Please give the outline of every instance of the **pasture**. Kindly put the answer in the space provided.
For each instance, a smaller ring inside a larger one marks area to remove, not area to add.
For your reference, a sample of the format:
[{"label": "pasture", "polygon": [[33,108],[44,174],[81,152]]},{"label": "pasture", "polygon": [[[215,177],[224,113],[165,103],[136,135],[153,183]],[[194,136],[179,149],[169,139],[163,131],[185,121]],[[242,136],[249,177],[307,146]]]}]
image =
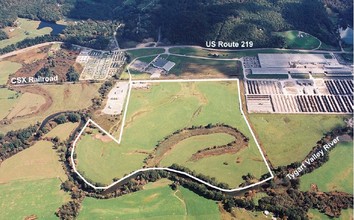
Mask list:
[{"label": "pasture", "polygon": [[325,133],[339,126],[344,126],[344,120],[345,116],[341,115],[293,115],[289,114],[285,115],[279,114],[249,114],[249,119],[252,124],[258,139],[263,147],[271,163],[275,166],[281,166],[290,164],[294,162],[303,160],[305,157],[315,145],[317,141],[321,139]]},{"label": "pasture", "polygon": [[21,152],[2,162],[0,169],[0,210],[7,210],[1,214],[3,219],[23,219],[26,217],[34,215],[41,219],[56,219],[55,210],[70,199],[70,195],[60,190],[60,184],[67,179],[56,152],[52,148],[52,142],[40,141],[33,146]]},{"label": "pasture", "polygon": [[[234,188],[242,182],[241,177],[249,172],[258,177],[268,172],[257,147],[239,110],[237,87],[237,82],[189,82],[187,83],[157,83],[151,84],[150,89],[134,89],[131,94],[122,141],[120,145],[111,140],[103,143],[100,139],[95,138],[95,134],[91,135],[83,135],[78,143],[76,148],[79,172],[92,181],[106,184],[110,184],[115,177],[121,178],[125,175],[141,168],[144,160],[153,150],[157,143],[165,137],[182,128],[203,125],[224,123],[239,129],[245,136],[250,138],[249,146],[235,154],[225,154],[204,158],[195,162],[191,168],[196,169],[204,174],[203,168],[208,166],[208,175],[217,175],[217,181],[226,182]],[[191,151],[182,143],[178,147],[182,153],[177,150],[171,153],[166,165],[176,159],[176,154],[186,155],[182,159],[175,161],[184,165],[183,161]],[[224,143],[232,138],[223,133],[218,135],[195,137],[203,139],[205,144],[213,137],[219,136],[217,140],[213,140],[212,144]],[[202,145],[196,145],[193,149],[201,149]],[[186,142],[197,142],[192,139]],[[230,164],[225,166],[224,162]]]},{"label": "pasture", "polygon": [[9,39],[1,40],[0,43],[0,48],[3,48],[9,45],[14,44],[28,38],[34,38],[38,36],[42,36],[51,33],[53,29],[49,27],[46,27],[39,29],[38,28],[40,24],[40,21],[36,21],[22,18],[18,18],[17,21],[18,22],[18,26],[13,28],[14,27],[7,27],[3,30],[8,34]]},{"label": "pasture", "polygon": [[136,219],[134,220],[143,219],[170,219],[174,220],[185,219],[219,219],[221,218],[217,203],[211,200],[208,200],[183,187],[179,187],[177,191],[173,191],[164,180],[153,183],[149,183],[144,190],[133,193],[112,199],[102,200],[86,197],[83,202],[82,209],[77,219]]},{"label": "pasture", "polygon": [[16,181],[4,184],[0,184],[0,191],[1,195],[0,200],[1,218],[6,219],[24,219],[27,217],[35,215],[39,219],[58,219],[55,214],[55,213],[59,207],[70,199],[70,195],[60,190],[60,180],[56,178],[50,178],[48,179],[44,179],[28,181]]},{"label": "pasture", "polygon": [[343,192],[352,193],[353,191],[353,142],[340,142],[329,154],[329,161],[311,173],[303,175],[300,179],[300,189],[303,191],[309,191],[312,184],[316,184],[319,190],[323,192],[334,191],[339,191]]},{"label": "pasture", "polygon": [[[55,113],[63,111],[73,111],[83,109],[89,107],[92,103],[91,99],[98,95],[96,94],[101,84],[66,84],[62,85],[46,85],[34,86],[18,87],[17,90],[25,94],[29,94],[29,97],[25,98],[17,99],[12,111],[8,112],[16,116],[14,109],[22,110],[20,115],[24,117],[14,117],[11,124],[5,125],[0,128],[0,132],[5,133],[11,130],[17,130],[26,127],[39,121],[40,122],[48,116]],[[37,99],[43,99],[45,100],[43,104],[35,104]],[[23,107],[29,108],[27,112],[23,112]],[[38,109],[33,111],[32,105]],[[36,96],[36,99],[32,98]]]},{"label": "pasture", "polygon": [[289,31],[273,33],[276,35],[284,38],[288,49],[314,49],[318,48],[321,44],[321,41],[317,38],[307,33],[299,31],[293,30]]},{"label": "pasture", "polygon": [[10,75],[13,74],[23,66],[19,63],[8,61],[1,61],[0,64],[0,71],[1,69],[0,76],[0,85],[4,85],[6,84],[8,80]]},{"label": "pasture", "polygon": [[12,181],[36,180],[40,179],[55,178],[59,178],[65,182],[66,176],[60,163],[59,158],[57,154],[54,149],[52,149],[53,144],[48,141],[40,141],[36,143],[36,144],[29,148],[20,152],[1,163],[0,172],[0,183],[6,183]]}]

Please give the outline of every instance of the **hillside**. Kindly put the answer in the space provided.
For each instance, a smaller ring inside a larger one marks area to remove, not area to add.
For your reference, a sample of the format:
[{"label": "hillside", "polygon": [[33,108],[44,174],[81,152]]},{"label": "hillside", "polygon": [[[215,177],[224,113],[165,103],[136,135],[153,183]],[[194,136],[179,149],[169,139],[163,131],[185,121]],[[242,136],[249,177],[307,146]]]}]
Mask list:
[{"label": "hillside", "polygon": [[[109,30],[113,31],[118,23],[123,24],[117,33],[121,41],[134,41],[139,42],[152,36],[156,41],[160,29],[162,40],[175,44],[194,44],[205,45],[205,41],[210,40],[236,41],[247,40],[253,40],[256,47],[286,47],[286,42],[280,37],[271,33],[289,30],[300,30],[317,37],[326,44],[336,46],[338,37],[336,31],[337,23],[353,25],[348,19],[352,14],[353,1],[347,0],[314,0],[310,1],[306,0],[197,0],[193,1],[177,0],[173,1],[161,0],[122,0],[118,1],[112,0],[103,1],[95,0],[90,1],[78,0],[36,0],[32,1],[26,0],[2,0],[0,4],[0,27],[11,25],[19,17],[49,21],[57,21],[63,18],[68,18],[98,22],[100,27],[104,22]],[[69,37],[75,43],[84,43],[98,36],[106,38],[112,35],[106,32],[100,35],[100,30],[90,31],[97,34],[87,35],[87,30],[83,30],[83,26],[87,29],[87,25],[68,26],[69,34],[75,33],[76,39]],[[337,12],[340,19],[333,21],[328,15],[328,7]],[[112,27],[108,26],[113,23]],[[108,41],[101,40],[105,43]]]}]

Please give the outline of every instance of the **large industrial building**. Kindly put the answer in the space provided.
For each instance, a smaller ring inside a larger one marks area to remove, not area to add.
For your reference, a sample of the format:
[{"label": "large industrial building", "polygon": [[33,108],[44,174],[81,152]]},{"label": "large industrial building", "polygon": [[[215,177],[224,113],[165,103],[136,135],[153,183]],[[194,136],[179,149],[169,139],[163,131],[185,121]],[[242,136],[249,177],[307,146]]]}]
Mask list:
[{"label": "large industrial building", "polygon": [[258,54],[259,67],[250,67],[251,73],[254,74],[306,74],[326,74],[333,75],[331,74],[344,75],[352,75],[354,71],[350,67],[340,64],[334,56],[321,54],[302,54]]}]

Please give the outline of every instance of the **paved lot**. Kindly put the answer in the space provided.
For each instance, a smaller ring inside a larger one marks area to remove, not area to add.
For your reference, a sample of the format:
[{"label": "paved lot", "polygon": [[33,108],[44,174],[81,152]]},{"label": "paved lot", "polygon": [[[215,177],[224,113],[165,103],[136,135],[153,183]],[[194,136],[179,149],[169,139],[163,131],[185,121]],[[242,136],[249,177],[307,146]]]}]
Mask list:
[{"label": "paved lot", "polygon": [[118,82],[110,92],[109,91],[107,103],[105,107],[102,112],[105,114],[114,115],[116,115],[121,114],[122,110],[123,110],[125,98],[126,98],[129,87],[129,83],[127,82]]}]

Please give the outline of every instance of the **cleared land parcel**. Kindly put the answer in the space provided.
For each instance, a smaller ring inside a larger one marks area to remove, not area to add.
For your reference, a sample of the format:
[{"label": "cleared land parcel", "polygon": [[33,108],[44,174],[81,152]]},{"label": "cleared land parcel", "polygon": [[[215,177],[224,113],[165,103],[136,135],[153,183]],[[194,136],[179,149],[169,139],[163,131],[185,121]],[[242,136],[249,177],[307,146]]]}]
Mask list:
[{"label": "cleared land parcel", "polygon": [[[233,189],[243,182],[242,175],[250,173],[257,178],[268,172],[244,119],[239,109],[237,83],[233,82],[216,82],[150,83],[149,88],[134,89],[131,94],[122,141],[120,146],[107,136],[99,133],[98,129],[87,128],[76,146],[77,166],[79,172],[94,183],[110,184],[113,178],[121,178],[125,175],[144,167],[152,167],[156,166],[163,167],[170,166],[174,163],[185,166],[190,169],[202,174],[214,177],[217,181],[227,183]],[[210,169],[205,169],[207,163]],[[184,157],[177,157],[180,153]],[[227,128],[223,127],[222,122]],[[233,130],[235,127],[238,131]]]}]

